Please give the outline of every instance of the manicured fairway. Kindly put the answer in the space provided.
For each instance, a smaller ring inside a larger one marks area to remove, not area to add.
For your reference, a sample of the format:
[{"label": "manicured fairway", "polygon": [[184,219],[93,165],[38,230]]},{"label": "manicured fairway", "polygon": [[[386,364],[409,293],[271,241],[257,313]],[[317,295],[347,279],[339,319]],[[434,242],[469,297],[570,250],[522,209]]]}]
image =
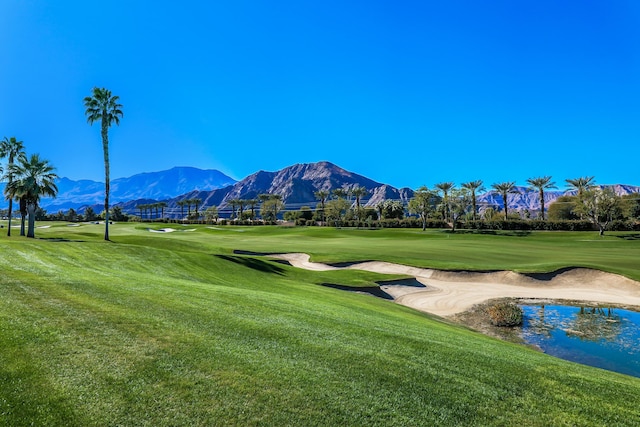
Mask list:
[{"label": "manicured fairway", "polygon": [[38,240],[0,235],[0,425],[297,425],[637,425],[640,421],[640,380],[559,360],[523,347],[501,342],[387,301],[319,286],[320,282],[364,286],[387,277],[355,271],[306,272],[259,257],[234,254],[234,250],[265,252],[295,251],[311,253],[319,261],[381,259],[415,265],[452,268],[546,270],[569,265],[594,266],[637,278],[640,241],[615,237],[600,239],[594,234],[534,234],[525,236],[451,235],[439,231],[296,229],[271,227],[210,229],[204,226],[189,226],[190,232],[151,233],[141,224],[115,224],[111,229],[113,243],[101,241],[102,227],[93,224],[73,228],[59,222],[48,229],[37,229]]}]

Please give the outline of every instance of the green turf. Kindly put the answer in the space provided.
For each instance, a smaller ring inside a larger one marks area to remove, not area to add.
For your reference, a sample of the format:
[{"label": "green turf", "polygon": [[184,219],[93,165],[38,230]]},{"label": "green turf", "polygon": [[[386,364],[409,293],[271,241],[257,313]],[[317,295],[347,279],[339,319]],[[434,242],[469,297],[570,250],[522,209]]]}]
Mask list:
[{"label": "green turf", "polygon": [[408,264],[454,268],[543,270],[570,265],[594,266],[638,277],[638,241],[616,237],[601,239],[590,233],[542,233],[523,236],[447,234],[439,231],[296,229],[272,227],[209,229],[201,225],[193,232],[151,233],[139,224],[115,224],[111,229],[113,243],[101,241],[102,226],[69,227],[59,222],[48,229],[36,229],[37,240],[0,235],[0,425],[272,425],[276,426],[347,425],[632,425],[640,423],[640,379],[566,362],[519,346],[494,340],[436,318],[380,299],[318,286],[322,282],[364,287],[387,276],[354,271],[307,272],[260,257],[234,254],[234,250],[271,252],[304,251],[325,262],[381,259]]}]

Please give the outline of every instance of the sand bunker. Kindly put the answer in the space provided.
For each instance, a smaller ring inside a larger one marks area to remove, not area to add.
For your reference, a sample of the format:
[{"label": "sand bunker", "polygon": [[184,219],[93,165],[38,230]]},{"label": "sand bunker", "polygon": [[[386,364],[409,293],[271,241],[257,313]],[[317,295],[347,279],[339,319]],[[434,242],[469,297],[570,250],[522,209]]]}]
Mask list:
[{"label": "sand bunker", "polygon": [[272,257],[288,261],[292,266],[317,271],[325,271],[343,269],[361,270],[385,274],[395,274],[413,276],[424,287],[410,286],[401,284],[381,285],[380,289],[387,293],[398,303],[422,311],[444,316],[456,314],[467,310],[473,306],[491,299],[504,297],[546,299],[559,299],[619,304],[640,306],[640,283],[616,274],[581,268],[565,269],[551,273],[539,274],[522,274],[508,271],[488,272],[468,272],[446,271],[419,268],[384,262],[362,262],[340,267],[319,263],[310,262],[307,254],[294,253],[271,255]]},{"label": "sand bunker", "polygon": [[182,230],[177,230],[173,228],[171,228],[153,229],[148,228],[147,231],[154,233],[169,233],[178,231],[181,232],[192,232],[197,230],[195,228]]},{"label": "sand bunker", "polygon": [[176,229],[170,228],[164,228],[160,229],[146,229],[150,232],[157,233],[169,233],[177,231]]}]

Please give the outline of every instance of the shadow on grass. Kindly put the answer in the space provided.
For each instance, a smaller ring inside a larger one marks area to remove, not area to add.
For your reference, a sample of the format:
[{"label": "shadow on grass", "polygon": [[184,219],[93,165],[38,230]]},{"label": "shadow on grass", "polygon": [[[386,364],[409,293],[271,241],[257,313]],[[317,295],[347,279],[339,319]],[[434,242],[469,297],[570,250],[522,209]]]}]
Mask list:
[{"label": "shadow on grass", "polygon": [[328,283],[322,283],[321,286],[327,287],[335,289],[357,293],[371,295],[376,297],[385,299],[389,300],[393,300],[393,297],[382,290],[378,287],[354,287],[336,284]]},{"label": "shadow on grass", "polygon": [[52,242],[66,242],[83,243],[87,241],[83,240],[75,240],[66,238],[46,237],[37,237],[38,240],[42,240]]},{"label": "shadow on grass", "polygon": [[265,261],[260,260],[253,258],[234,256],[223,255],[217,254],[215,256],[226,261],[228,261],[253,269],[258,271],[280,275],[284,275],[285,270],[282,268]]},{"label": "shadow on grass", "polygon": [[640,233],[633,233],[635,234],[619,235],[614,236],[625,240],[640,240]]}]

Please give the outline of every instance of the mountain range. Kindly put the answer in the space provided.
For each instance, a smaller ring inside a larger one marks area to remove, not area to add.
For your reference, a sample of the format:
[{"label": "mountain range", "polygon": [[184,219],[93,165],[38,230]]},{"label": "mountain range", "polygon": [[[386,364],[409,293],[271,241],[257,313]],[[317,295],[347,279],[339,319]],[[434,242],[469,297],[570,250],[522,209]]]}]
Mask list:
[{"label": "mountain range", "polygon": [[[208,191],[228,186],[237,183],[234,179],[217,170],[206,170],[190,167],[175,167],[165,171],[136,174],[130,177],[114,179],[110,183],[110,203],[126,202],[134,199],[163,200],[195,190]],[[42,198],[40,205],[49,212],[65,211],[71,208],[78,209],[85,206],[104,205],[104,183],[90,180],[72,180],[64,177],[57,180],[58,194],[55,198]],[[0,208],[6,208],[7,204],[3,199],[0,203]],[[0,191],[4,190],[4,184],[0,184]]]},{"label": "mountain range", "polygon": [[[362,198],[362,204],[371,207],[384,200],[397,200],[407,203],[414,193],[410,188],[397,188],[349,171],[329,162],[324,161],[316,163],[296,164],[274,172],[259,171],[238,182],[218,170],[205,170],[189,167],[177,167],[164,171],[139,174],[111,181],[111,205],[119,205],[126,213],[139,214],[138,206],[162,201],[168,204],[163,213],[170,217],[181,217],[182,209],[177,202],[189,199],[200,199],[199,209],[203,210],[209,206],[218,206],[223,216],[228,216],[231,199],[254,199],[264,193],[280,195],[289,210],[296,210],[303,206],[315,207],[317,200],[314,193],[321,190],[329,192],[338,188],[351,189],[355,187],[365,187],[369,194]],[[103,209],[104,193],[104,184],[96,181],[62,178],[57,181],[59,192],[55,199],[44,198],[40,205],[49,212],[66,211],[72,207],[81,213],[88,205],[98,212]],[[518,193],[509,195],[509,208],[515,210],[527,210],[534,212],[540,209],[537,191],[524,187],[517,187]],[[488,191],[478,195],[479,210],[489,207],[503,208],[502,197],[494,191]],[[613,185],[613,190],[619,195],[640,193],[640,187],[628,185]],[[547,207],[560,196],[574,193],[561,191],[545,191],[545,203]],[[6,201],[2,200],[0,208],[6,208]],[[0,184],[1,191],[5,184]]]}]

